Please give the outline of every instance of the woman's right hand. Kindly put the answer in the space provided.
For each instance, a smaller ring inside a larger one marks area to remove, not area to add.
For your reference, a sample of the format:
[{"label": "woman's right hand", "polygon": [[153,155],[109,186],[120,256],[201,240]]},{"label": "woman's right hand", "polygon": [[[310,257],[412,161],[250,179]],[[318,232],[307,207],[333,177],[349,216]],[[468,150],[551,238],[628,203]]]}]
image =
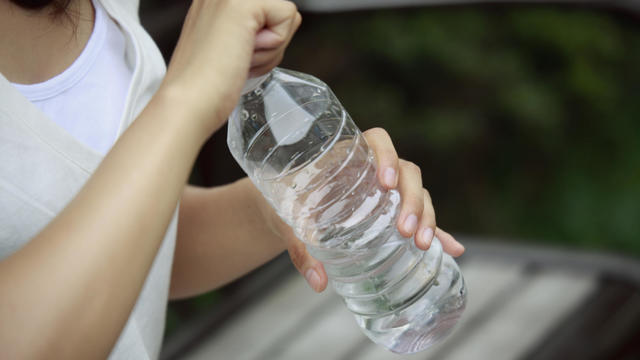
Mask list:
[{"label": "woman's right hand", "polygon": [[208,136],[222,125],[239,99],[241,89],[249,74],[254,76],[266,73],[276,66],[282,59],[285,49],[301,22],[301,16],[292,2],[283,0],[194,0],[185,20],[181,35],[170,62],[167,73],[159,92],[174,100],[182,107],[188,111],[201,131]]}]

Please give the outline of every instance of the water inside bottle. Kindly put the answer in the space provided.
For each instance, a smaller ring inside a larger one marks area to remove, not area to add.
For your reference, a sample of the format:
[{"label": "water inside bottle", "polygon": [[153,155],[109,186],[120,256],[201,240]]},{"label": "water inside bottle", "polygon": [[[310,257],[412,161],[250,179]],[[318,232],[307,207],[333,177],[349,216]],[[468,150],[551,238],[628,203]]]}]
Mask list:
[{"label": "water inside bottle", "polygon": [[[464,284],[456,264],[448,255],[444,254],[436,238],[428,253],[417,249],[411,239],[402,238],[395,227],[400,201],[398,191],[387,191],[378,182],[373,157],[362,136],[341,139],[302,165],[289,164],[283,168],[282,175],[259,181],[258,186],[277,209],[280,216],[292,226],[297,236],[307,243],[311,254],[323,262],[336,292],[344,297],[346,305],[355,315],[358,323],[371,339],[395,352],[404,353],[419,351],[446,335],[464,309]],[[254,178],[262,179],[258,171]]]},{"label": "water inside bottle", "polygon": [[425,252],[416,248],[412,239],[403,238],[395,228],[400,206],[400,196],[396,190],[388,191],[377,182],[375,160],[363,136],[327,86],[309,76],[277,70],[275,74],[276,80],[264,82],[260,94],[253,93],[245,95],[243,106],[234,112],[241,122],[231,122],[229,144],[234,156],[281,217],[307,245],[311,254],[323,263],[334,289],[340,294],[365,334],[375,342],[397,353],[410,353],[422,350],[448,333],[463,311],[466,299],[464,281],[454,260],[443,252],[438,240],[434,238],[431,249]]}]

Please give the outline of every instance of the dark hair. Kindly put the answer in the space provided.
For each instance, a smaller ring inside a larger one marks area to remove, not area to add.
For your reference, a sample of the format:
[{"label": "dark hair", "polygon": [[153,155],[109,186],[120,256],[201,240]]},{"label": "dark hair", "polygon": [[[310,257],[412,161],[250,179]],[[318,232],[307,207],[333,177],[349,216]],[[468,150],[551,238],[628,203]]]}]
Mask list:
[{"label": "dark hair", "polygon": [[51,11],[53,15],[56,15],[65,13],[69,5],[72,0],[9,0],[19,6],[26,9],[37,10],[42,9],[46,7],[51,6]]}]

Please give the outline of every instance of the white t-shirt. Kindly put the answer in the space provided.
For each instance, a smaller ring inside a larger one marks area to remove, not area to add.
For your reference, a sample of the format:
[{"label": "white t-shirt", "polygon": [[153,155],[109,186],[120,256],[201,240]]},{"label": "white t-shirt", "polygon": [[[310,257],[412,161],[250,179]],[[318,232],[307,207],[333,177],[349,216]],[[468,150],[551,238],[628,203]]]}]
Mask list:
[{"label": "white t-shirt", "polygon": [[[43,229],[73,199],[102,161],[103,155],[79,140],[30,101],[0,73],[0,261],[19,250]],[[110,355],[109,359],[156,359],[159,354],[162,340],[172,263],[177,230],[177,214],[176,210],[131,314]],[[120,59],[133,72],[127,94],[120,93],[125,99],[120,111],[122,116],[116,137],[120,136],[145,107],[160,85],[165,72],[165,63],[156,45],[140,24],[137,15],[139,0],[97,0],[124,35],[124,53]],[[72,116],[77,119],[83,119],[95,112],[95,107],[88,107],[89,114]],[[117,286],[112,289],[115,297],[119,290]],[[87,244],[93,240],[88,237]]]},{"label": "white t-shirt", "polygon": [[42,83],[25,85],[21,84],[13,84],[24,96],[79,141],[102,154],[106,154],[115,141],[122,123],[122,117],[126,98],[131,81],[133,71],[125,61],[125,37],[121,29],[108,15],[100,3],[94,0],[95,21],[92,33],[83,51],[70,67],[60,74]]}]

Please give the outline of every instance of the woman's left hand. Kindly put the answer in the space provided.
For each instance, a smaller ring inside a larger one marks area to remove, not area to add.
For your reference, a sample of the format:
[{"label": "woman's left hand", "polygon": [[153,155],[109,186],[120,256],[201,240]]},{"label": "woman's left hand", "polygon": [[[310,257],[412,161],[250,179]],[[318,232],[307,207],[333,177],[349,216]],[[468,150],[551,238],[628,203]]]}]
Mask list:
[{"label": "woman's left hand", "polygon": [[[363,134],[376,157],[378,181],[387,189],[397,189],[401,197],[401,211],[396,225],[401,235],[408,238],[413,237],[417,247],[423,250],[429,249],[434,235],[438,238],[445,252],[453,256],[460,256],[464,251],[464,247],[448,233],[437,227],[435,213],[429,193],[422,185],[421,169],[413,163],[399,158],[387,132],[379,127],[367,130]],[[308,253],[304,244],[294,234],[292,229],[276,216],[274,217],[277,224],[273,224],[279,234],[286,242],[288,251],[292,261],[297,269],[305,278],[314,291],[321,292],[326,288],[328,280],[325,270],[321,262],[314,258]]]}]

